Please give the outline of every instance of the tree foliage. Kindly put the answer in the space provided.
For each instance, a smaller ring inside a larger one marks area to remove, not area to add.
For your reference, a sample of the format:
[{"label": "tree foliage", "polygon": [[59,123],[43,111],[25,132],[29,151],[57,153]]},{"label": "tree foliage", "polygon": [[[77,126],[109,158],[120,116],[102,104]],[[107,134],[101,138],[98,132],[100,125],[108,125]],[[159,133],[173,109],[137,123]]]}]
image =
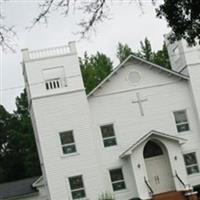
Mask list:
[{"label": "tree foliage", "polygon": [[80,65],[83,78],[83,81],[86,89],[86,93],[88,93],[96,86],[111,72],[113,67],[112,62],[106,55],[98,52],[97,51],[96,55],[92,55],[89,57],[86,52],[83,59],[80,58]]},{"label": "tree foliage", "polygon": [[118,43],[117,51],[116,55],[120,62],[120,63],[126,59],[130,54],[134,55],[138,57],[146,60],[159,65],[165,68],[170,69],[171,69],[171,67],[167,50],[165,43],[163,43],[162,49],[157,51],[153,51],[151,45],[150,40],[149,42],[148,38],[145,38],[143,43],[143,41],[140,42],[140,49],[136,52],[135,52],[126,44]]},{"label": "tree foliage", "polygon": [[138,54],[139,56],[148,61],[153,61],[153,54],[151,44],[150,42],[146,37],[143,43],[142,41],[140,42],[141,48],[141,49],[139,53]]},{"label": "tree foliage", "polygon": [[168,24],[172,29],[173,32],[170,36],[171,41],[179,40],[183,38],[191,45],[195,45],[198,40],[199,45],[200,43],[200,4],[199,0],[164,0],[164,4],[160,5],[158,9],[156,9],[157,13],[157,17],[163,18],[161,17],[163,17],[167,20]]},{"label": "tree foliage", "polygon": [[[86,37],[90,32],[96,30],[97,25],[105,20],[109,18],[109,10],[112,10],[113,2],[115,1],[105,0],[77,1],[76,0],[43,0],[38,3],[39,8],[38,13],[33,19],[32,24],[27,29],[31,29],[39,23],[48,23],[49,17],[54,13],[59,13],[65,17],[69,15],[70,11],[76,12],[84,16],[79,20],[78,24],[80,28],[79,34],[80,34],[82,38]],[[184,38],[190,45],[194,45],[197,41],[200,45],[200,5],[199,0],[165,0],[160,6],[156,6],[159,1],[155,0],[151,0],[153,5],[155,6],[156,14],[157,17],[166,19],[168,24],[172,29],[173,32],[170,37],[171,41],[178,40]],[[4,17],[1,9],[0,14],[0,45],[4,50],[8,50],[15,51],[14,42],[15,34],[14,25],[9,25],[4,23]],[[145,4],[145,0],[130,0],[129,3],[137,3],[141,7]],[[4,1],[0,1],[0,8],[2,3],[2,2],[7,0],[2,0]]]},{"label": "tree foliage", "polygon": [[37,175],[41,174],[40,170],[39,161],[37,153],[33,131],[30,118],[28,111],[28,107],[26,93],[27,92],[23,91],[20,96],[16,98],[16,106],[17,108],[15,112],[11,114],[6,111],[2,105],[0,105],[0,165],[0,182],[10,181]]},{"label": "tree foliage", "polygon": [[126,59],[127,57],[133,53],[131,49],[127,44],[123,44],[119,42],[117,48],[117,54],[116,55],[120,62],[120,63]]}]

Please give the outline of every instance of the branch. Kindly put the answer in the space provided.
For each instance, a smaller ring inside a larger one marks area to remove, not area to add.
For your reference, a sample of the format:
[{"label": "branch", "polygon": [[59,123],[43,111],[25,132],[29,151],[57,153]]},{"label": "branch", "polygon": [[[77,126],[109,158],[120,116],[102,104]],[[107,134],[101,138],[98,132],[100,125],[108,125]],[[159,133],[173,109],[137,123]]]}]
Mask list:
[{"label": "branch", "polygon": [[49,14],[53,4],[55,0],[44,0],[46,1],[42,4],[39,4],[40,10],[41,10],[39,14],[36,18],[34,18],[31,26],[25,27],[28,29],[32,29],[35,25],[39,23],[43,20],[46,25],[48,21],[47,19],[48,15]]},{"label": "branch", "polygon": [[5,52],[10,51],[14,53],[15,51],[15,45],[16,47],[15,38],[16,34],[14,30],[14,27],[13,26],[9,27],[3,24],[1,24],[0,27],[0,46],[1,46],[3,51]]},{"label": "branch", "polygon": [[106,0],[96,0],[96,1],[88,3],[88,4],[82,7],[81,8],[85,14],[91,15],[91,17],[87,20],[81,20],[83,21],[79,23],[79,27],[80,26],[82,27],[82,31],[78,32],[81,34],[81,38],[84,38],[86,34],[90,32],[91,29],[95,30],[94,29],[95,25],[98,23],[103,21],[103,19],[107,18],[107,15],[105,13],[105,9],[104,11]]}]

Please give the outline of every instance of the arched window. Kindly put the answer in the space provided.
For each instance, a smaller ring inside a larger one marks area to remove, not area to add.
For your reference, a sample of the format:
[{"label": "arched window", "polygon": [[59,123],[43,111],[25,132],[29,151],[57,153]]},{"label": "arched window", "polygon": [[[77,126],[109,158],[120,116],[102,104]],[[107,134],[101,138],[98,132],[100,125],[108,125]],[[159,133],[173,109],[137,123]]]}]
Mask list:
[{"label": "arched window", "polygon": [[160,146],[156,143],[152,141],[148,141],[150,142],[147,142],[146,146],[145,144],[143,155],[144,153],[144,158],[149,158],[161,155],[163,155],[163,152]]}]

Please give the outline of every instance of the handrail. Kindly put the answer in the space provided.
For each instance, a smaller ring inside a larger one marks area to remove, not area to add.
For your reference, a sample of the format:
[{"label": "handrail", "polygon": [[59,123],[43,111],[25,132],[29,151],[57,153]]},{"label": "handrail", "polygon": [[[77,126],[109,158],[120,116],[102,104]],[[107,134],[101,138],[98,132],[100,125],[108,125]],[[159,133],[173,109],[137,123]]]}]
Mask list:
[{"label": "handrail", "polygon": [[186,187],[186,185],[183,181],[179,176],[177,172],[178,171],[175,171],[175,175],[176,177],[179,181],[184,187],[185,189]]},{"label": "handrail", "polygon": [[146,185],[150,191],[151,195],[154,193],[154,192],[147,180],[145,176],[144,179],[144,181]]}]

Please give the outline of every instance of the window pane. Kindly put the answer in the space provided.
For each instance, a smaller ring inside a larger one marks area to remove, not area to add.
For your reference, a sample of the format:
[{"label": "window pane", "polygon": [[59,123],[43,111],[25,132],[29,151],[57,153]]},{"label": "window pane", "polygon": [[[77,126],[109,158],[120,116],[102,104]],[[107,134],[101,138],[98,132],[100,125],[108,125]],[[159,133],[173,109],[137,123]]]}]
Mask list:
[{"label": "window pane", "polygon": [[187,122],[187,119],[186,112],[187,111],[184,110],[180,111],[174,112],[175,118],[176,123],[179,124],[177,123]]},{"label": "window pane", "polygon": [[104,139],[104,147],[107,147],[112,146],[118,144],[116,142],[116,138],[112,138],[108,139]]},{"label": "window pane", "polygon": [[199,169],[197,165],[196,166],[188,167],[187,166],[187,171],[188,175],[196,173],[199,173]]},{"label": "window pane", "polygon": [[123,177],[122,170],[120,169],[113,169],[115,170],[110,170],[111,181],[114,182],[114,181],[123,180],[124,178]]},{"label": "window pane", "polygon": [[143,154],[144,152],[144,158],[148,158],[157,156],[162,155],[163,155],[163,152],[160,146],[156,143],[152,141],[149,141],[145,146],[144,150]]},{"label": "window pane", "polygon": [[178,132],[188,131],[189,129],[189,124],[187,123],[185,124],[177,125],[177,128]]},{"label": "window pane", "polygon": [[187,153],[189,154],[185,154],[184,157],[185,162],[186,166],[192,165],[193,164],[197,164],[196,156],[195,153]]},{"label": "window pane", "polygon": [[80,190],[72,192],[72,195],[73,199],[77,199],[86,197],[85,192],[84,190]]},{"label": "window pane", "polygon": [[114,133],[114,129],[112,124],[109,125],[101,126],[102,137],[104,138],[114,136],[115,134]]},{"label": "window pane", "polygon": [[124,181],[123,182],[113,183],[112,186],[113,184],[113,189],[114,191],[121,190],[126,188]]},{"label": "window pane", "polygon": [[71,190],[78,189],[79,188],[83,188],[84,187],[82,179],[82,176],[75,176],[77,177],[73,177],[69,178],[69,181]]},{"label": "window pane", "polygon": [[65,154],[67,154],[76,152],[76,146],[74,145],[70,145],[68,146],[62,147],[64,155]]},{"label": "window pane", "polygon": [[66,131],[68,132],[64,132],[60,133],[61,144],[67,144],[74,143],[73,132],[71,131]]}]

